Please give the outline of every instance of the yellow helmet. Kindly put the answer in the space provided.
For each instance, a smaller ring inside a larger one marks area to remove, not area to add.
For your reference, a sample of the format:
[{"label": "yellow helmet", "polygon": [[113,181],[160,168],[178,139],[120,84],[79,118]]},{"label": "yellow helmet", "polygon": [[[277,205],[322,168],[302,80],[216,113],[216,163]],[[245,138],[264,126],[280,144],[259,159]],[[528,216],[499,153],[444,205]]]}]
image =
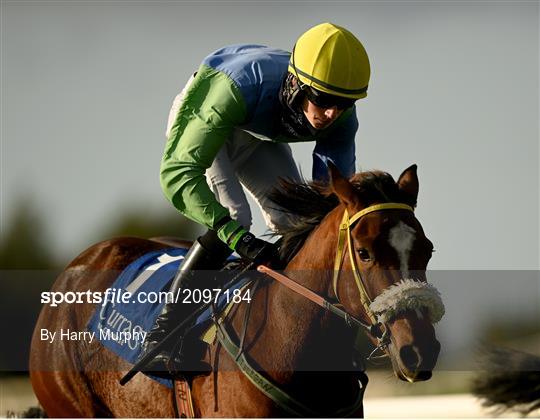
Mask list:
[{"label": "yellow helmet", "polygon": [[369,58],[361,42],[349,31],[339,26],[329,23],[322,23],[308,30],[297,41],[292,52],[288,68],[289,72],[296,76],[303,84],[332,95],[353,99],[364,98],[367,94],[370,72]]}]

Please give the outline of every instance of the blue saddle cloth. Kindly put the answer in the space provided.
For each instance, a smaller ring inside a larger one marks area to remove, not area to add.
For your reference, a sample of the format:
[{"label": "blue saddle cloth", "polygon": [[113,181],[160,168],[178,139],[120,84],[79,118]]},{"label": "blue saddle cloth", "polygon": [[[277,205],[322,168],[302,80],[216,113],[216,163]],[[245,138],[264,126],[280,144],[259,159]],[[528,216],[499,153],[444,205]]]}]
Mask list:
[{"label": "blue saddle cloth", "polygon": [[[165,250],[150,252],[140,257],[125,268],[108,290],[102,304],[98,305],[87,327],[89,331],[94,332],[97,340],[107,348],[123,359],[133,364],[138,360],[146,334],[152,327],[162,308],[166,304],[164,297],[158,298],[160,292],[168,292],[170,284],[181,264],[188,250],[180,248],[172,248]],[[212,308],[209,308],[196,319],[195,326],[202,329],[211,322]],[[242,287],[250,280],[246,277],[242,277],[230,288],[231,292]],[[222,310],[228,303],[225,298],[225,294],[221,294],[216,305],[218,311]],[[172,381],[160,378],[151,377],[157,381],[172,388]],[[120,302],[121,295],[126,302]],[[131,294],[126,300],[127,292]]]}]

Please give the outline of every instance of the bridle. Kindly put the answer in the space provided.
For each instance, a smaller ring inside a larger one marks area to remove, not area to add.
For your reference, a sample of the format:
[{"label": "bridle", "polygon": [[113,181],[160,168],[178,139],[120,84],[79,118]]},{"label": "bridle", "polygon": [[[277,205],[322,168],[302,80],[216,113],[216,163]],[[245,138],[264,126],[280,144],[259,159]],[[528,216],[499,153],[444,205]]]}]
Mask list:
[{"label": "bridle", "polygon": [[[377,339],[377,346],[370,356],[379,350],[385,353],[388,345],[391,341],[390,329],[384,323],[378,322],[376,314],[370,308],[371,300],[361,273],[357,265],[352,244],[351,228],[364,216],[375,211],[390,210],[405,210],[413,212],[412,207],[402,203],[386,203],[369,206],[350,217],[346,209],[339,227],[337,248],[334,265],[333,282],[334,291],[338,304],[333,303],[311,290],[289,278],[263,265],[257,267],[258,271],[267,275],[292,290],[340,317],[351,327],[355,326],[366,330],[372,336]],[[250,304],[246,312],[239,345],[235,343],[219,318],[213,317],[216,327],[216,333],[219,342],[244,374],[257,388],[282,408],[292,415],[303,417],[316,417],[321,415],[297,400],[258,372],[250,363],[244,352],[244,344],[249,313]],[[353,274],[360,294],[360,300],[369,319],[369,323],[363,322],[344,310],[337,293],[338,285],[346,247],[348,247]],[[364,372],[360,372],[359,381],[360,385],[357,397],[352,404],[326,416],[333,417],[345,417],[354,414],[362,405],[363,396],[367,382],[367,377]]]},{"label": "bridle", "polygon": [[372,355],[378,350],[384,351],[390,341],[390,331],[386,324],[378,322],[377,317],[370,307],[372,300],[367,291],[366,284],[358,267],[353,248],[351,230],[356,223],[364,216],[373,212],[387,210],[405,210],[414,212],[414,209],[409,205],[401,203],[383,203],[373,205],[359,211],[350,218],[346,208],[339,228],[339,232],[337,250],[334,264],[333,287],[336,298],[342,307],[338,293],[338,281],[340,277],[341,269],[343,263],[345,244],[347,247],[353,274],[360,296],[360,301],[367,316],[371,324],[369,328],[370,332],[377,340],[377,346]]},{"label": "bridle", "polygon": [[[346,208],[339,226],[337,249],[334,262],[333,279],[333,288],[338,304],[334,304],[312,291],[281,274],[265,266],[259,266],[258,270],[268,275],[283,284],[290,289],[298,293],[344,319],[349,326],[356,326],[364,329],[377,340],[377,345],[369,357],[373,357],[377,351],[384,352],[391,340],[390,331],[386,324],[378,321],[376,315],[370,308],[372,301],[367,291],[366,284],[358,267],[353,248],[351,230],[356,223],[364,216],[373,212],[387,210],[405,210],[415,212],[411,206],[401,203],[384,203],[373,205],[359,211],[350,218]],[[345,247],[347,247],[353,274],[360,296],[360,301],[366,314],[369,319],[369,323],[363,322],[344,310],[338,294],[338,283],[345,254]]]}]

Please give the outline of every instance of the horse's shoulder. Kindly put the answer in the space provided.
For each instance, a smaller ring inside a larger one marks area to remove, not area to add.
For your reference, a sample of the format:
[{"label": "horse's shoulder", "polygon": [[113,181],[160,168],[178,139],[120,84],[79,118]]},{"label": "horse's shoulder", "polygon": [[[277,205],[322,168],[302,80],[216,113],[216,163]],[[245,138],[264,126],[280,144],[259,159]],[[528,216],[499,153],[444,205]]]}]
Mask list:
[{"label": "horse's shoulder", "polygon": [[122,269],[134,260],[148,252],[167,248],[168,245],[147,239],[135,237],[116,237],[96,243],[88,248],[80,254],[69,264],[67,268],[72,268],[82,266],[89,268],[104,269],[102,268],[113,269]]}]

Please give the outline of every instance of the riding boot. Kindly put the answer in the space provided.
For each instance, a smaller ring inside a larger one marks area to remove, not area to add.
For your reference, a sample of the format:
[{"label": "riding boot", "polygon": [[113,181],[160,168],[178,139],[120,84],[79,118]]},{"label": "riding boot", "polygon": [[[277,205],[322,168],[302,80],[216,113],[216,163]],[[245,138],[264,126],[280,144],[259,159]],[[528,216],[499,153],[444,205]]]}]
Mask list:
[{"label": "riding boot", "polygon": [[[214,231],[209,231],[204,235],[198,238],[185,256],[179,269],[170,286],[169,295],[176,296],[179,289],[212,288],[212,280],[216,270],[221,269],[228,256],[232,253],[224,243],[220,241]],[[149,332],[144,343],[140,358],[153,349],[175,327],[197,309],[197,304],[182,302],[184,295],[178,302],[169,302],[165,304],[153,327]],[[198,371],[205,366],[194,359],[201,354],[202,342],[182,343],[181,347],[183,355],[174,359],[175,370],[187,369],[193,371]],[[169,360],[178,340],[171,340],[171,344],[165,346],[143,370],[159,376],[169,376]],[[182,337],[190,326],[189,322],[179,333],[179,337]]]}]

